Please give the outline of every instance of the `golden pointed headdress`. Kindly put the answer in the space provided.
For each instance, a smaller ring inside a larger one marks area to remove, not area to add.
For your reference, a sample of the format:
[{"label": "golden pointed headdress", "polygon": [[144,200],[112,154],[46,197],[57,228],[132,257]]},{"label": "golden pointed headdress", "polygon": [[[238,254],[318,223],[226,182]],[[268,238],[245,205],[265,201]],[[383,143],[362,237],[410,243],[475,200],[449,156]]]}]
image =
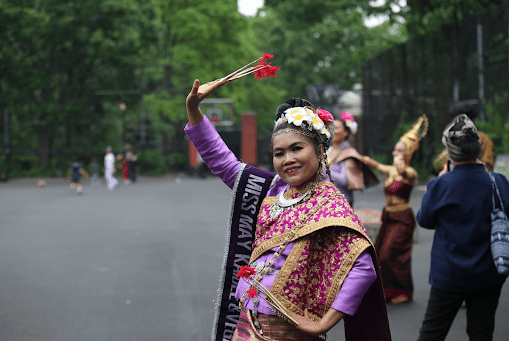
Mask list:
[{"label": "golden pointed headdress", "polygon": [[409,161],[411,159],[414,153],[419,147],[419,142],[426,136],[429,124],[428,120],[426,115],[422,115],[417,122],[413,124],[412,129],[406,133],[400,138],[400,142],[405,143],[406,147],[406,151],[405,153]]}]

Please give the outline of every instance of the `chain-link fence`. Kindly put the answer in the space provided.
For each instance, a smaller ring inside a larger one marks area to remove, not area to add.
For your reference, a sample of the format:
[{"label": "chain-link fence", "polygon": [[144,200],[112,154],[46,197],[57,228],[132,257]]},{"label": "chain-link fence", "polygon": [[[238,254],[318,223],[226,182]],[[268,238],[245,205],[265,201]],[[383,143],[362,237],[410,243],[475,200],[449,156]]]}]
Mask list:
[{"label": "chain-link fence", "polygon": [[[430,125],[427,137],[422,141],[421,147],[414,159],[429,166],[434,155],[443,147],[440,142],[442,130],[451,121],[451,108],[463,104],[471,104],[478,112],[477,118],[482,121],[486,120],[485,105],[494,99],[496,95],[505,94],[509,86],[509,5],[505,4],[492,10],[478,14],[449,26],[445,26],[438,32],[417,38],[388,50],[365,62],[363,66],[363,91],[364,153],[372,155],[390,154],[396,139],[394,135],[396,127],[413,122],[422,114],[427,114]],[[508,121],[509,113],[505,113]]]}]

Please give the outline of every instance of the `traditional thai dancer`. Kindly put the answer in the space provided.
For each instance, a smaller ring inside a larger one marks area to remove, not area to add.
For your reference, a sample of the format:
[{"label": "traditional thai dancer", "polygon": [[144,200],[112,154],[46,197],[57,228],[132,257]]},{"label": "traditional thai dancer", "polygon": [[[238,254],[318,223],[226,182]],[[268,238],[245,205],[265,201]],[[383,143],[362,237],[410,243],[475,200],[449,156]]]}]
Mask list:
[{"label": "traditional thai dancer", "polygon": [[354,202],[353,191],[366,188],[374,185],[379,182],[375,174],[367,167],[362,162],[362,156],[350,144],[349,137],[356,134],[358,127],[353,116],[349,113],[345,111],[339,117],[334,120],[334,125],[335,129],[332,144],[327,153],[328,158],[327,161],[329,165],[332,178],[334,184],[344,195],[352,207]]},{"label": "traditional thai dancer", "polygon": [[402,136],[395,146],[393,153],[393,165],[384,165],[366,156],[362,159],[366,165],[381,172],[387,176],[384,186],[384,190],[386,198],[386,205],[383,210],[382,217],[382,225],[375,241],[375,247],[380,264],[385,297],[390,302],[396,304],[410,301],[413,296],[413,285],[411,273],[411,255],[413,243],[413,235],[416,224],[415,217],[409,203],[411,192],[418,179],[418,175],[415,169],[410,166],[411,160],[414,153],[418,148],[420,140],[426,135],[428,126],[427,118],[424,114],[413,126],[411,130]]},{"label": "traditional thai dancer", "polygon": [[278,107],[272,140],[273,162],[277,175],[240,162],[224,143],[211,123],[199,109],[200,102],[223,83],[215,82],[199,90],[200,81],[196,80],[187,98],[186,104],[189,122],[184,130],[212,172],[234,191],[221,284],[212,340],[320,340],[339,320],[344,320],[346,340],[391,340],[390,333],[376,255],[372,244],[364,228],[344,197],[331,182],[322,180],[322,168],[326,166],[326,151],[331,143],[333,131],[333,118],[328,112],[317,110],[306,100],[295,97]]}]

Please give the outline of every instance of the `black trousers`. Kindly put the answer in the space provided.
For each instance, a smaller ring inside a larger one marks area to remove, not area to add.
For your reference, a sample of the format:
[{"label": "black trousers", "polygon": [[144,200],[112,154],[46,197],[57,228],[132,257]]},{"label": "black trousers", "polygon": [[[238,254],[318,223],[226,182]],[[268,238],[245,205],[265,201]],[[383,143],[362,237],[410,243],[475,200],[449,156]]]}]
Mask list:
[{"label": "black trousers", "polygon": [[455,317],[463,302],[466,301],[467,315],[467,332],[470,341],[491,341],[493,337],[494,326],[495,322],[495,315],[503,283],[496,285],[472,291],[462,292],[454,292],[439,290],[431,287],[431,290],[427,308],[420,332],[418,341],[424,341],[431,340],[436,341],[445,340],[446,337]]}]

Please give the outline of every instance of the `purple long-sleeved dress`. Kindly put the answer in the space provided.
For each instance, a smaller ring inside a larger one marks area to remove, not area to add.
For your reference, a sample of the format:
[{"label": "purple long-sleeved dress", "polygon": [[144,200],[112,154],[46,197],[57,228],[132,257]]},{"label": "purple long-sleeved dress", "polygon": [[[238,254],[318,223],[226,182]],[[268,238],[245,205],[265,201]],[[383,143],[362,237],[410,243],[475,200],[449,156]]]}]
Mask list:
[{"label": "purple long-sleeved dress", "polygon": [[[208,118],[204,117],[202,121],[194,126],[186,125],[185,131],[204,161],[213,173],[219,177],[228,187],[233,188],[235,180],[242,164],[229,149],[221,138]],[[348,315],[354,315],[364,295],[377,277],[371,255],[365,250],[357,259],[343,283],[342,287],[331,307]],[[282,267],[295,244],[291,241],[272,266],[275,273],[264,275],[261,281],[262,285],[269,289],[275,281],[278,272]],[[267,196],[278,196],[288,185],[278,177],[273,187],[269,189]],[[267,315],[276,315],[267,306],[266,302],[260,296],[259,301],[258,312]],[[250,287],[245,281],[241,280],[236,290],[236,298],[240,299]],[[268,263],[278,248],[274,248],[261,256],[256,260],[257,265],[261,262]],[[253,309],[253,300],[246,299],[245,305],[247,309]]]},{"label": "purple long-sleeved dress", "polygon": [[[348,183],[347,174],[345,166],[345,160],[329,165],[332,179],[334,184],[340,191],[345,197],[349,203],[353,203],[353,191],[348,189]],[[344,149],[350,147],[349,141],[345,141],[337,148]]]}]

